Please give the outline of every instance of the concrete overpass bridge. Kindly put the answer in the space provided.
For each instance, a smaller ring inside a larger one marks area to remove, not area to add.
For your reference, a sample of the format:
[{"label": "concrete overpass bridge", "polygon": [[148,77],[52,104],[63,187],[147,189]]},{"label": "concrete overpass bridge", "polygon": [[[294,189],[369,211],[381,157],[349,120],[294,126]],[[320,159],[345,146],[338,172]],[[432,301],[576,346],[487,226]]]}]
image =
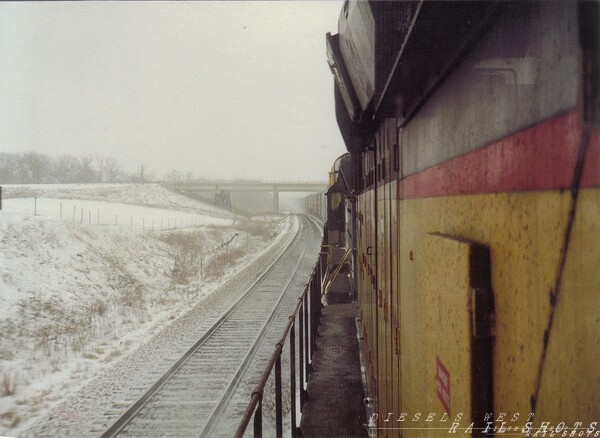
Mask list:
[{"label": "concrete overpass bridge", "polygon": [[186,193],[199,194],[214,193],[216,199],[221,199],[226,202],[220,206],[228,207],[225,199],[229,199],[229,193],[253,192],[258,193],[265,192],[272,193],[273,197],[273,212],[279,213],[279,194],[283,192],[308,193],[318,192],[326,189],[328,185],[324,182],[296,182],[284,181],[275,182],[271,181],[267,182],[251,181],[197,181],[195,182],[185,182],[163,183],[163,186],[169,189]]}]

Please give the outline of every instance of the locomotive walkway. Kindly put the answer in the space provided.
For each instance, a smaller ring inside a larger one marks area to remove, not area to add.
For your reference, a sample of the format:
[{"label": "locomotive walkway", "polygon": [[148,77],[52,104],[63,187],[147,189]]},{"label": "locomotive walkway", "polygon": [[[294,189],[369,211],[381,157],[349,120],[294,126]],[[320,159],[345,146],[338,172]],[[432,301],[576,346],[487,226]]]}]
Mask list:
[{"label": "locomotive walkway", "polygon": [[349,284],[345,276],[336,282],[326,298],[331,304],[326,305],[323,309],[316,351],[312,363],[313,371],[310,375],[308,385],[309,398],[304,406],[301,424],[302,437],[367,437],[368,435],[364,425],[367,423],[361,379],[359,353],[355,320],[357,313],[357,304],[349,299]]}]

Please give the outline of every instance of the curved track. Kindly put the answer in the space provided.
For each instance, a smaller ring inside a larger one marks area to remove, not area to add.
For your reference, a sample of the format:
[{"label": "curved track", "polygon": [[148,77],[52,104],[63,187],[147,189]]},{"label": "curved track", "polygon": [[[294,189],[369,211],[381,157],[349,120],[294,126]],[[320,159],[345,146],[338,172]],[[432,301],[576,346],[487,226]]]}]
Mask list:
[{"label": "curved track", "polygon": [[236,387],[242,374],[287,294],[290,284],[307,248],[307,237],[313,225],[307,225],[307,219],[302,218],[303,225],[280,256],[254,284],[183,357],[170,369],[101,436],[105,437],[118,435],[135,436],[155,436],[160,435],[199,436],[206,427],[212,428],[218,419],[218,415]]},{"label": "curved track", "polygon": [[[239,425],[239,421],[247,408],[248,402],[262,375],[265,366],[270,359],[276,344],[280,341],[282,333],[289,321],[290,315],[305,287],[307,278],[314,265],[320,247],[322,236],[322,226],[311,217],[307,220],[310,230],[307,236],[303,238],[308,248],[314,246],[314,251],[306,251],[303,260],[298,260],[300,268],[294,272],[290,272],[290,289],[282,298],[282,308],[287,310],[275,313],[263,337],[255,346],[252,356],[248,356],[238,378],[238,382],[213,416],[207,426],[203,431],[202,437],[230,437],[234,435]],[[274,379],[270,378],[263,396],[263,432],[267,437],[275,433],[274,388]],[[284,407],[284,424],[288,425],[289,417],[289,354],[288,348],[284,348],[282,356],[282,369],[286,370],[282,375],[282,380]]]}]

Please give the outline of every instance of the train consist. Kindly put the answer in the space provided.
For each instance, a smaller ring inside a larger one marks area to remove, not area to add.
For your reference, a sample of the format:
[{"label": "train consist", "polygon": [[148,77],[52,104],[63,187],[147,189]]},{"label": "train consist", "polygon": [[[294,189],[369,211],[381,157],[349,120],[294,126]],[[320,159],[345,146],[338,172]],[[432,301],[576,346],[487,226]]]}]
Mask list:
[{"label": "train consist", "polygon": [[528,2],[346,1],[340,16],[338,34],[327,34],[327,58],[335,80],[336,119],[349,153],[337,160],[332,170],[326,210],[317,196],[306,201],[312,210],[327,213],[326,244],[354,249],[352,265],[359,311],[358,327],[365,361],[372,433],[378,436],[439,436],[451,432],[483,435],[560,433],[554,436],[600,436],[600,48],[598,3],[585,1]]}]

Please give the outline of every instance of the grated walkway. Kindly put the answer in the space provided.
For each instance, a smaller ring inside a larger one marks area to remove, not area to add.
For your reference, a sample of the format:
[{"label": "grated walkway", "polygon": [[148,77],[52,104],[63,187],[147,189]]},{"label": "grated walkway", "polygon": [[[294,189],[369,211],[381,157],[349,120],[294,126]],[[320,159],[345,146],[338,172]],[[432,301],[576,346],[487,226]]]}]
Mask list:
[{"label": "grated walkway", "polygon": [[340,295],[348,296],[347,292],[341,292],[336,283],[329,301],[336,303],[324,306],[313,364],[313,372],[309,375],[308,390],[309,397],[304,407],[301,423],[302,437],[367,437],[368,435],[364,426],[367,422],[363,399],[363,391],[360,372],[358,345],[355,322],[357,314],[357,303],[339,302],[348,300],[340,299]]}]

